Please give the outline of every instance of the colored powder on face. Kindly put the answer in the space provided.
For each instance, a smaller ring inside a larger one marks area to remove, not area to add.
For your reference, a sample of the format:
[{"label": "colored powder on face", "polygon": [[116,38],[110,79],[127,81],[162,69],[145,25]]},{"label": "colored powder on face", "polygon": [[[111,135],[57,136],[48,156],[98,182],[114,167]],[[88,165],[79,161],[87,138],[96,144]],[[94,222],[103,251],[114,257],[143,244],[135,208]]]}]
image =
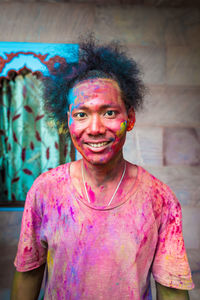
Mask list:
[{"label": "colored powder on face", "polygon": [[[85,147],[82,147],[81,141],[81,137],[80,133],[82,133],[82,141],[83,139],[83,132],[86,136],[86,129],[89,123],[78,123],[73,116],[73,110],[79,109],[82,105],[87,107],[91,105],[93,111],[98,111],[100,107],[104,104],[109,106],[114,104],[120,107],[122,111],[122,116],[112,121],[112,131],[107,125],[109,134],[108,138],[111,133],[116,136],[112,140],[116,141],[106,148],[105,157],[103,154],[98,158],[102,164],[104,162],[113,154],[114,155],[121,150],[124,140],[127,126],[126,117],[126,113],[124,109],[124,103],[122,102],[121,95],[119,92],[119,88],[115,86],[114,82],[109,80],[104,81],[95,79],[96,80],[88,80],[82,83],[77,85],[72,89],[70,91],[68,96],[70,104],[69,123],[70,133],[74,144],[76,148],[84,157],[87,156],[92,155],[90,150]],[[93,201],[93,193],[91,193],[91,197]],[[86,124],[83,127],[82,124]]]},{"label": "colored powder on face", "polygon": [[[121,94],[121,91],[118,84],[115,80],[106,78],[96,78],[92,79],[86,79],[86,80],[81,82],[77,84],[74,88],[76,95],[78,95],[79,91],[80,90],[89,89],[92,91],[92,95],[95,92],[99,92],[99,88],[102,92],[102,89],[105,90],[111,89],[112,91],[113,85],[116,90],[117,90],[118,94]],[[76,89],[77,87],[78,91]]]},{"label": "colored powder on face", "polygon": [[73,122],[72,113],[73,110],[78,108],[80,105],[84,103],[84,98],[86,97],[82,94],[79,95],[77,94],[75,89],[73,88],[71,89],[70,90],[68,95],[69,107],[70,105],[69,121],[69,126],[71,126]]},{"label": "colored powder on face", "polygon": [[116,132],[118,133],[116,133],[118,137],[122,136],[126,130],[127,126],[127,121],[123,121],[125,122],[122,122],[120,126],[120,130],[118,131]]}]

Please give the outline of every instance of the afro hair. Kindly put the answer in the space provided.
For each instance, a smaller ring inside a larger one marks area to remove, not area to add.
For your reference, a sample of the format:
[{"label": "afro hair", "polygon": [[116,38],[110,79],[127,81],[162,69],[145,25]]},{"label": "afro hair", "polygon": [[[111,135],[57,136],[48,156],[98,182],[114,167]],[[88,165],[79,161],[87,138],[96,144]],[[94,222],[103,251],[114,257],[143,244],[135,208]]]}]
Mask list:
[{"label": "afro hair", "polygon": [[103,45],[99,45],[92,34],[79,44],[79,60],[77,63],[69,64],[61,64],[59,68],[51,70],[51,75],[44,78],[44,108],[56,124],[61,124],[67,129],[67,112],[69,107],[68,100],[68,94],[70,89],[79,82],[87,79],[96,78],[109,78],[115,80],[118,84],[121,91],[121,95],[127,110],[132,106],[136,111],[142,106],[144,97],[145,89],[138,66],[132,58],[128,58],[125,52],[119,42],[112,42],[109,44]]}]

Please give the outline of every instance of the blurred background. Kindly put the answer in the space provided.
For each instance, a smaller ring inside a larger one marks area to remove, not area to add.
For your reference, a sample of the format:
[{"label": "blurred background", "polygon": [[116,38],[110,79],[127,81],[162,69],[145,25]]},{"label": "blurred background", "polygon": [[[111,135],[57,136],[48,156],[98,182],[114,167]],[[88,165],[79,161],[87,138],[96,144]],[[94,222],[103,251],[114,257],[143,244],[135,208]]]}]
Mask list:
[{"label": "blurred background", "polygon": [[[144,109],[137,113],[135,130],[129,133],[124,151],[125,158],[134,163],[140,164],[172,188],[181,203],[183,216],[183,231],[189,260],[196,289],[190,292],[190,300],[200,300],[200,139],[200,4],[198,0],[137,0],[133,1],[129,0],[51,1],[0,1],[0,41],[59,43],[78,43],[80,34],[83,35],[93,31],[97,39],[103,42],[108,42],[114,39],[119,40],[127,46],[129,54],[140,64],[143,74],[143,79],[148,89]],[[10,289],[14,270],[13,263],[17,248],[22,214],[22,210],[9,209],[0,212],[0,299],[5,300],[9,299]]]}]

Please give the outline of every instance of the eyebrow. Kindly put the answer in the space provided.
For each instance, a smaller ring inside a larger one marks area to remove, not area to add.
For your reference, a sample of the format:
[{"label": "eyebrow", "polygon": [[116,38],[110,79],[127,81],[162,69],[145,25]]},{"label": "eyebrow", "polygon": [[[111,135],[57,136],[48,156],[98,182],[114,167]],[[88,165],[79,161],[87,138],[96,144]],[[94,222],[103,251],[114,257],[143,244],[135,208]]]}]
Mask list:
[{"label": "eyebrow", "polygon": [[[107,105],[103,105],[99,108],[102,110],[104,110],[108,108],[119,108],[119,105],[113,104],[114,105],[110,104],[112,105],[105,104]],[[83,105],[79,106],[75,109],[80,109],[89,110],[90,108],[90,106],[86,106]]]}]

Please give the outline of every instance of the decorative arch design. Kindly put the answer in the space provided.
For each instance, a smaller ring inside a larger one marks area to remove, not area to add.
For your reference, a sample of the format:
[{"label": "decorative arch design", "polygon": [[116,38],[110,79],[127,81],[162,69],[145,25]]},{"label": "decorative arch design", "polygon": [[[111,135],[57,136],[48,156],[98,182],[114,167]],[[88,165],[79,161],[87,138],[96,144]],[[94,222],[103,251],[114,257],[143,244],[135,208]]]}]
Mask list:
[{"label": "decorative arch design", "polygon": [[42,73],[44,75],[49,74],[49,70],[63,62],[72,63],[78,61],[78,44],[60,44],[32,43],[10,42],[0,42],[0,78],[9,78],[9,73],[13,71],[18,73],[25,68],[29,70],[33,73],[38,72]]},{"label": "decorative arch design", "polygon": [[[42,101],[42,95],[40,85],[41,81],[27,72],[34,74],[49,75],[53,69],[57,68],[62,63],[73,63],[78,61],[78,44],[52,44],[32,43],[0,42],[0,86],[2,92],[0,102],[0,113],[1,117],[0,122],[0,186],[4,179],[6,188],[0,191],[0,206],[23,207],[26,193],[32,184],[35,178],[39,175],[38,172],[44,172],[62,163],[75,159],[75,153],[70,141],[64,141],[64,135],[59,132],[55,132],[55,136],[51,134],[49,128],[50,125],[46,123],[43,110],[39,108]],[[1,191],[9,201],[2,202]],[[39,167],[38,160],[42,162]],[[11,90],[14,96],[10,96]],[[4,94],[8,93],[8,97]]]}]

